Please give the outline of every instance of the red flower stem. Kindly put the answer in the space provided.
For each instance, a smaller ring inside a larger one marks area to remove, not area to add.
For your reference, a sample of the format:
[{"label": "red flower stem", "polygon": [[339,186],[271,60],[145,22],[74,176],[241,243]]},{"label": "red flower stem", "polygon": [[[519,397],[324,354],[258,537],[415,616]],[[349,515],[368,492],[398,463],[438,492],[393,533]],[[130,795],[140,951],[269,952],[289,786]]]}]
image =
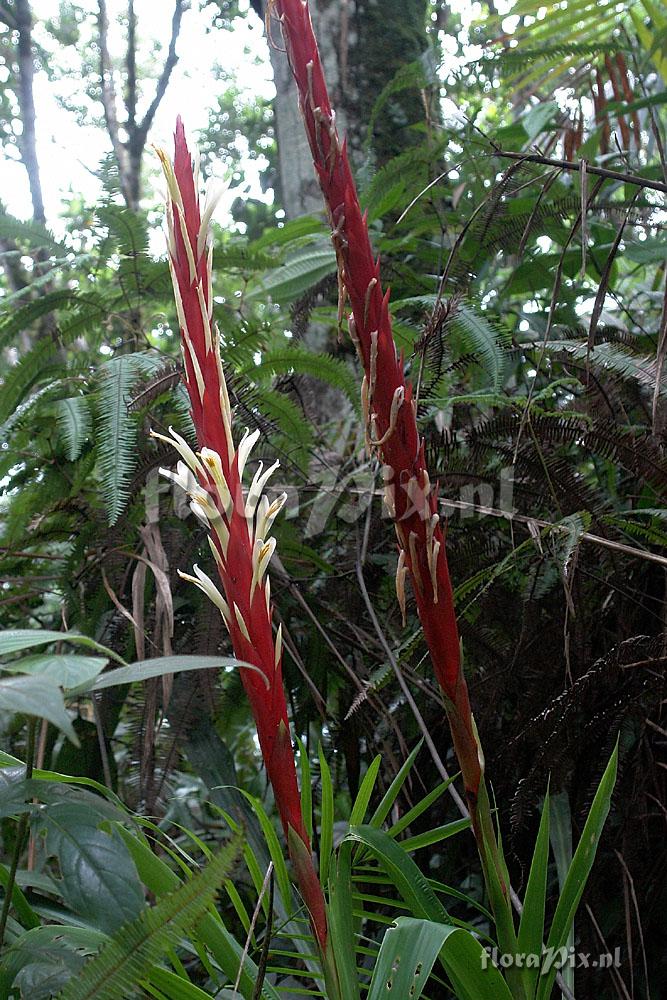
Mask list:
[{"label": "red flower stem", "polygon": [[459,639],[438,505],[437,490],[430,482],[418,428],[412,386],[404,378],[404,362],[395,345],[389,310],[389,292],[382,291],[379,262],[372,251],[366,219],[362,214],[345,144],[339,138],[306,0],[275,0],[268,6],[280,21],[287,53],[298,91],[300,108],[330,222],[339,271],[339,314],[342,318],[346,301],[350,302],[349,330],[363,369],[362,404],[367,426],[367,444],[382,460],[386,504],[393,518],[399,547],[396,594],[405,612],[405,578],[409,576],[436,677],[443,691],[454,747],[461,767],[467,802],[499,931],[506,939],[514,936],[507,873],[497,843],[483,775],[483,759],[461,662]]},{"label": "red flower stem", "polygon": [[180,574],[200,588],[216,604],[229,631],[236,658],[252,666],[240,668],[241,677],[253,713],[264,763],[272,786],[299,889],[308,910],[332,997],[337,996],[335,969],[329,945],[326,906],[302,813],[282,675],[282,643],[280,627],[274,640],[268,565],[276,543],[268,533],[286,498],[285,493],[272,503],[262,494],[265,483],[278,464],[262,473],[262,462],[249,487],[243,485],[244,466],[260,431],[245,435],[236,448],[232,432],[232,415],[221,361],[219,333],[212,318],[212,248],[209,225],[215,202],[212,198],[200,209],[195,170],[180,117],[176,127],[174,164],[158,149],[168,186],[169,258],[182,341],[186,384],[200,451],[195,454],[183,439],[172,431],[171,441],[181,456],[176,473],[160,470],[188,493],[193,511],[209,530],[209,542],[224,593],[195,565],[194,576]]}]

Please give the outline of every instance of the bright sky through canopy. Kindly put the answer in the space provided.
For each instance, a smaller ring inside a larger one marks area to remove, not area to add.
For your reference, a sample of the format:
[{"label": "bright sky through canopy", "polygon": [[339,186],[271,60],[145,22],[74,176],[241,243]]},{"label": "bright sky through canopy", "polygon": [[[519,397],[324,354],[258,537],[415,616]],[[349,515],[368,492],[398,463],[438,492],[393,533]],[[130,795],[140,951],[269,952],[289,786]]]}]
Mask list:
[{"label": "bright sky through canopy", "polygon": [[[96,79],[83,81],[77,74],[81,55],[77,48],[59,47],[39,23],[56,14],[55,0],[33,0],[34,41],[54,54],[51,67],[59,78],[51,82],[43,70],[36,71],[34,86],[38,151],[47,217],[56,230],[63,199],[82,194],[87,204],[96,202],[100,185],[93,173],[111,146],[103,125],[101,105],[85,96],[86,86],[95,85]],[[196,2],[184,13],[177,49],[179,58],[149,137],[150,142],[171,147],[175,116],[181,112],[192,135],[206,125],[209,111],[216,98],[230,82],[249,95],[273,96],[272,76],[262,24],[254,14],[236,19],[233,31],[211,28],[212,12],[200,11]],[[173,3],[136,0],[141,64],[151,65],[154,43],[162,46],[155,58],[158,73],[169,42]],[[18,159],[0,159],[3,201],[10,212],[24,219],[32,214],[26,171]],[[126,7],[124,0],[109,0],[110,48],[114,61],[123,60],[125,46],[122,27],[115,19]],[[88,20],[80,27],[84,38],[96,32],[96,0],[85,0],[80,6],[88,11]],[[148,148],[144,160],[144,174],[158,175],[158,164]],[[139,104],[139,115],[153,96],[155,81],[144,82],[144,100]],[[261,196],[255,164],[248,164],[253,196]],[[81,122],[76,114],[62,108],[62,99],[84,109]],[[247,0],[241,0],[241,9],[248,7]],[[236,196],[229,192],[228,206]]]}]

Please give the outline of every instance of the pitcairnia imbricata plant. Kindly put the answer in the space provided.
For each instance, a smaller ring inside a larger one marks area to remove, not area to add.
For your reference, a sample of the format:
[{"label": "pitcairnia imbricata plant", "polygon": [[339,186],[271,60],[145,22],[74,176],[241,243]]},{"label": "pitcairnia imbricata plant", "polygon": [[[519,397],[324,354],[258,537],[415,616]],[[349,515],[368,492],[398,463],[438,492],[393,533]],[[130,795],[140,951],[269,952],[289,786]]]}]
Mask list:
[{"label": "pitcairnia imbricata plant", "polygon": [[[244,487],[244,470],[260,432],[245,433],[237,447],[234,443],[231,408],[221,358],[219,333],[213,320],[211,218],[216,199],[199,202],[197,174],[179,118],[176,129],[174,163],[159,150],[168,188],[167,215],[170,265],[181,334],[185,376],[199,448],[196,452],[171,428],[169,441],[180,455],[175,471],[161,470],[188,493],[193,511],[206,527],[222,590],[195,564],[194,575],[181,574],[211,598],[226,623],[255,720],[261,751],[277,806],[299,890],[306,905],[319,950],[328,1000],[352,1000],[359,992],[354,952],[344,942],[352,943],[352,899],[348,866],[346,880],[351,896],[341,903],[340,885],[328,905],[315,868],[301,804],[283,686],[281,630],[273,631],[268,567],[275,545],[269,531],[286,498],[283,494],[271,502],[263,491],[278,462],[264,471],[261,462],[250,484]],[[417,423],[415,401],[393,338],[388,295],[381,289],[379,264],[374,258],[345,149],[338,137],[306,4],[300,0],[277,0],[272,7],[280,17],[314,159],[330,217],[339,269],[341,317],[348,298],[352,307],[348,326],[364,369],[362,396],[368,446],[382,461],[386,502],[394,521],[399,549],[396,588],[404,616],[406,578],[410,579],[433,666],[443,694],[502,952],[510,955],[542,948],[547,878],[549,810],[545,807],[518,934],[512,911],[508,873],[496,835],[484,777],[484,763],[464,675],[436,489],[430,482]],[[556,948],[564,945],[595,854],[595,846],[607,814],[616,765],[615,755],[603,778],[557,904],[547,944]],[[480,944],[472,934],[435,918],[444,942],[441,959],[458,997],[469,1000],[478,996]],[[524,970],[507,969],[506,978],[484,979],[485,996],[516,1000],[548,1000],[554,979]],[[461,978],[461,955],[477,966],[469,988]],[[457,950],[455,935],[468,935],[473,951],[464,943],[451,962],[445,949]],[[367,996],[384,996],[385,981],[378,981]]]},{"label": "pitcairnia imbricata plant", "polygon": [[180,117],[175,132],[175,155],[173,165],[163,150],[158,150],[168,187],[167,216],[170,266],[182,342],[185,378],[199,450],[196,454],[179,434],[170,428],[171,439],[155,434],[175,447],[180,456],[176,472],[160,470],[188,493],[192,510],[205,525],[224,594],[196,564],[193,575],[180,574],[201,589],[218,608],[229,631],[236,657],[252,667],[240,666],[241,678],[254,715],[263,760],[272,786],[293,866],[334,996],[335,982],[328,939],[325,899],[314,865],[302,811],[282,677],[282,648],[281,627],[273,634],[270,581],[267,570],[275,545],[270,530],[286,499],[285,493],[270,503],[263,489],[278,463],[264,470],[261,462],[249,486],[244,489],[243,478],[248,457],[261,432],[246,432],[236,448],[233,437],[231,407],[221,360],[219,332],[213,320],[211,218],[216,202],[212,197],[200,208],[196,173]]},{"label": "pitcairnia imbricata plant", "polygon": [[398,599],[405,612],[405,581],[409,577],[437,679],[443,692],[454,745],[461,768],[469,810],[502,946],[512,952],[516,947],[508,875],[496,838],[484,776],[484,760],[471,708],[464,673],[436,488],[430,481],[418,428],[413,390],[404,375],[404,362],[395,345],[389,309],[389,293],[382,290],[379,261],[374,258],[365,217],[362,213],[344,141],[339,138],[306,0],[274,0],[268,11],[279,19],[298,93],[305,129],[330,220],[339,273],[339,320],[343,317],[346,301],[350,302],[349,331],[363,368],[362,405],[367,425],[367,442],[382,461],[386,505],[394,523],[399,546],[396,585]]}]

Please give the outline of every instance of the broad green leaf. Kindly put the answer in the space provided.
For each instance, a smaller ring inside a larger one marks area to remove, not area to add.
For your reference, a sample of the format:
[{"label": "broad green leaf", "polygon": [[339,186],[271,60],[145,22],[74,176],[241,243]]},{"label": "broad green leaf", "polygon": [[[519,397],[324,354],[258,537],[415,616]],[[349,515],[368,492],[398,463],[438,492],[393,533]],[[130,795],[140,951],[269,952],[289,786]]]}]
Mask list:
[{"label": "broad green leaf", "polygon": [[296,741],[299,749],[298,761],[299,765],[301,789],[301,805],[304,824],[310,840],[312,841],[313,833],[312,792],[312,785],[310,763],[305,745],[298,736]]},{"label": "broad green leaf", "polygon": [[[541,955],[543,947],[549,853],[550,800],[547,792],[544,803],[524,899],[518,934],[518,954],[526,954]],[[524,975],[530,986],[530,996],[534,996],[540,969],[524,969]]]},{"label": "broad green leaf", "polygon": [[2,966],[0,970],[0,998],[6,1000],[11,987],[20,991],[20,995],[42,1000],[52,997],[71,979],[79,974],[87,955],[92,954],[109,939],[103,932],[90,927],[78,927],[59,924],[34,927],[22,935],[4,952]]},{"label": "broad green leaf", "polygon": [[66,709],[62,693],[58,685],[43,677],[21,676],[0,680],[0,711],[23,714],[45,719],[54,725],[67,735],[71,742],[78,746],[79,742]]},{"label": "broad green leaf", "polygon": [[[436,959],[441,951],[445,951],[449,938],[456,929],[449,925],[407,917],[399,917],[385,934],[376,960],[367,1000],[417,1000],[421,997]],[[455,942],[454,949],[459,949],[459,945]]]},{"label": "broad green leaf", "polygon": [[73,688],[88,682],[100,674],[109,661],[105,658],[73,654],[46,654],[30,656],[1,665],[2,670],[13,673],[28,674],[35,676],[44,676],[50,681],[64,688]]},{"label": "broad green leaf", "polygon": [[[562,892],[573,857],[572,820],[568,793],[564,790],[553,797],[551,804],[551,814],[550,841],[556,865],[559,893]],[[561,970],[562,979],[572,991],[574,986],[574,969],[567,965]],[[575,922],[573,919],[564,947],[569,948],[574,945],[575,935]]]},{"label": "broad green leaf", "polygon": [[46,833],[46,851],[58,858],[61,879],[58,885],[66,904],[80,916],[90,920],[104,932],[113,932],[125,922],[136,917],[144,906],[144,895],[135,865],[122,839],[113,833],[109,834],[99,828],[100,816],[86,806],[57,803],[38,815],[35,831]]},{"label": "broad green leaf", "polygon": [[246,664],[231,657],[193,656],[184,655],[149,659],[107,672],[95,682],[80,686],[70,693],[82,693],[101,690],[110,687],[144,681],[159,676],[187,671],[205,669],[233,669],[240,666],[261,673],[258,668],[250,664]]},{"label": "broad green leaf", "polygon": [[[547,948],[556,951],[566,943],[583,892],[594,861],[599,841],[610,807],[617,771],[618,747],[617,743],[597,790],[578,845],[568,872],[556,907],[547,942]],[[546,1000],[550,997],[557,970],[553,967],[547,974],[540,977],[537,994],[537,1000]]]},{"label": "broad green leaf", "polygon": [[189,880],[180,884],[176,889],[162,897],[153,907],[143,909],[135,919],[119,928],[108,943],[91,959],[87,962],[80,975],[66,986],[61,995],[61,1000],[113,1000],[134,995],[142,995],[141,982],[150,972],[155,960],[169,952],[201,919],[213,902],[221,882],[229,875],[237,856],[240,839],[238,836],[223,848],[207,865]]},{"label": "broad green leaf", "polygon": [[559,113],[559,104],[555,101],[543,101],[534,106],[521,118],[521,122],[525,129],[530,140],[533,141],[546,129],[553,124],[554,119]]},{"label": "broad green leaf", "polygon": [[[136,866],[143,884],[158,898],[175,889],[182,882],[177,874],[147,846],[143,839],[120,826],[116,826],[117,831],[123,840]],[[210,952],[228,978],[234,983],[244,949],[230,934],[218,914],[208,913],[196,930],[198,939]],[[252,1000],[258,968],[250,957],[246,955],[239,988],[245,1000]],[[265,979],[262,990],[262,997],[266,1000],[281,1000],[279,995]]]},{"label": "broad green leaf", "polygon": [[440,960],[452,983],[458,1000],[516,1000],[498,969],[493,965],[490,958],[480,943],[469,931],[451,926],[440,953]]},{"label": "broad green leaf", "polygon": [[460,819],[406,839],[399,842],[404,851],[412,852],[442,841],[456,835],[461,832],[470,828],[470,819]]},{"label": "broad green leaf", "polygon": [[335,963],[340,989],[341,998],[348,1000],[359,1000],[359,979],[356,967],[354,922],[351,903],[352,899],[351,867],[352,843],[342,843],[332,863],[329,881],[329,936],[326,960],[329,964]]},{"label": "broad green leaf", "polygon": [[[159,966],[153,966],[149,973],[149,983],[158,988],[162,994],[170,1000],[211,1000],[211,994],[204,991],[189,981],[169,970]],[[242,994],[237,992],[235,996],[242,1000]]]},{"label": "broad green leaf", "polygon": [[[12,904],[13,911],[23,926],[30,929],[40,926],[40,919],[30,905],[24,893],[15,880],[12,889]],[[6,890],[9,883],[9,868],[5,865],[0,863],[0,884],[3,890],[2,897],[6,896]]]},{"label": "broad green leaf", "polygon": [[249,294],[248,298],[256,300],[269,297],[276,302],[289,302],[296,299],[326,277],[336,272],[336,260],[334,251],[330,246],[312,245],[299,250],[289,257],[285,263],[273,268],[260,277],[257,284]]},{"label": "broad green leaf", "polygon": [[258,819],[263,832],[276,875],[277,884],[284,904],[290,914],[293,908],[291,884],[284,857],[276,832],[260,801],[245,790],[240,790],[253,809]]},{"label": "broad green leaf", "polygon": [[333,847],[334,821],[334,801],[333,786],[330,769],[321,743],[318,750],[320,769],[321,799],[320,832],[320,880],[323,886],[327,884]]},{"label": "broad green leaf", "polygon": [[105,654],[119,662],[124,663],[123,659],[118,654],[94,640],[75,632],[63,632],[29,629],[8,629],[0,633],[0,656],[6,655],[36,646],[59,642],[79,645],[83,645]]},{"label": "broad green leaf", "polygon": [[413,807],[404,814],[388,831],[391,836],[396,838],[398,834],[408,827],[420,816],[431,807],[434,802],[438,800],[458,775],[458,774],[451,777],[446,781],[439,784]]}]

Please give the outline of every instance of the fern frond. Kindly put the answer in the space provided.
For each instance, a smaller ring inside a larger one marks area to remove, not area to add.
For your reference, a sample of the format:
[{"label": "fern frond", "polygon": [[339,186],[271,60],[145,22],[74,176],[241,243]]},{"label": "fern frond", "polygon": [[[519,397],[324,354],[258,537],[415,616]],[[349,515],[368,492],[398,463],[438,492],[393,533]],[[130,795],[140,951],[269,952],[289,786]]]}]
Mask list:
[{"label": "fern frond", "polygon": [[257,364],[246,365],[239,374],[252,380],[262,373],[269,373],[275,375],[308,375],[322,381],[343,392],[354,405],[358,408],[358,389],[355,377],[345,362],[328,354],[316,353],[296,344],[288,347],[269,348],[261,357]]},{"label": "fern frond", "polygon": [[99,463],[105,502],[109,524],[113,526],[122,512],[129,494],[129,482],[136,463],[136,441],[137,425],[134,416],[129,413],[128,404],[134,384],[141,373],[155,369],[158,360],[142,354],[130,354],[111,359],[100,368],[100,386],[96,396],[99,413],[98,441]]},{"label": "fern frond", "polygon": [[92,428],[92,419],[88,399],[82,395],[60,400],[56,403],[56,419],[65,444],[68,461],[74,461],[79,457],[85,441],[90,435]]},{"label": "fern frond", "polygon": [[17,364],[7,370],[1,386],[0,399],[0,424],[4,423],[16,410],[36,384],[57,377],[63,373],[63,362],[58,356],[57,347],[50,338],[43,338],[19,360]]},{"label": "fern frond", "polygon": [[148,253],[148,228],[145,220],[137,213],[117,205],[108,205],[98,209],[97,216],[102,226],[108,230],[109,235],[122,255],[133,257]]},{"label": "fern frond", "polygon": [[71,980],[59,996],[59,1000],[116,1000],[120,997],[130,997],[141,993],[141,981],[147,977],[153,964],[179,943],[182,936],[190,931],[210,907],[221,884],[229,875],[238,856],[242,837],[238,834],[200,871],[174,891],[162,897],[156,905],[143,911],[138,918],[122,927],[101,950],[98,954],[88,961],[79,976]]},{"label": "fern frond", "polygon": [[336,261],[334,251],[328,244],[312,244],[296,251],[282,264],[273,267],[258,278],[257,284],[249,294],[249,298],[259,300],[269,297],[275,302],[286,303],[294,301],[318,283],[336,272]]},{"label": "fern frond", "polygon": [[311,423],[304,419],[303,412],[285,393],[272,389],[258,387],[256,395],[259,411],[269,419],[289,443],[289,450],[288,457],[298,465],[301,470],[305,472],[311,457],[311,451],[313,444],[313,429]]},{"label": "fern frond", "polygon": [[41,250],[46,249],[63,257],[69,252],[67,247],[60,243],[46,227],[34,221],[22,221],[2,209],[0,213],[0,240],[5,240],[20,244],[32,250]]},{"label": "fern frond", "polygon": [[464,347],[476,355],[490,380],[493,390],[498,391],[503,387],[507,364],[506,336],[470,305],[460,305],[454,314],[451,325],[461,336],[464,342]]},{"label": "fern frond", "polygon": [[70,306],[78,300],[78,292],[68,289],[63,289],[42,295],[14,310],[7,310],[0,320],[0,349],[11,345],[12,340],[19,334],[30,327],[37,320],[59,308]]},{"label": "fern frond", "polygon": [[[545,346],[546,353],[561,353],[579,362],[585,363],[588,358],[591,367],[615,375],[623,381],[634,381],[647,390],[653,391],[655,385],[656,367],[654,358],[634,354],[614,343],[606,342],[597,344],[589,353],[587,342],[573,340],[549,341]],[[667,395],[667,371],[662,374],[659,389],[660,395]]]}]

